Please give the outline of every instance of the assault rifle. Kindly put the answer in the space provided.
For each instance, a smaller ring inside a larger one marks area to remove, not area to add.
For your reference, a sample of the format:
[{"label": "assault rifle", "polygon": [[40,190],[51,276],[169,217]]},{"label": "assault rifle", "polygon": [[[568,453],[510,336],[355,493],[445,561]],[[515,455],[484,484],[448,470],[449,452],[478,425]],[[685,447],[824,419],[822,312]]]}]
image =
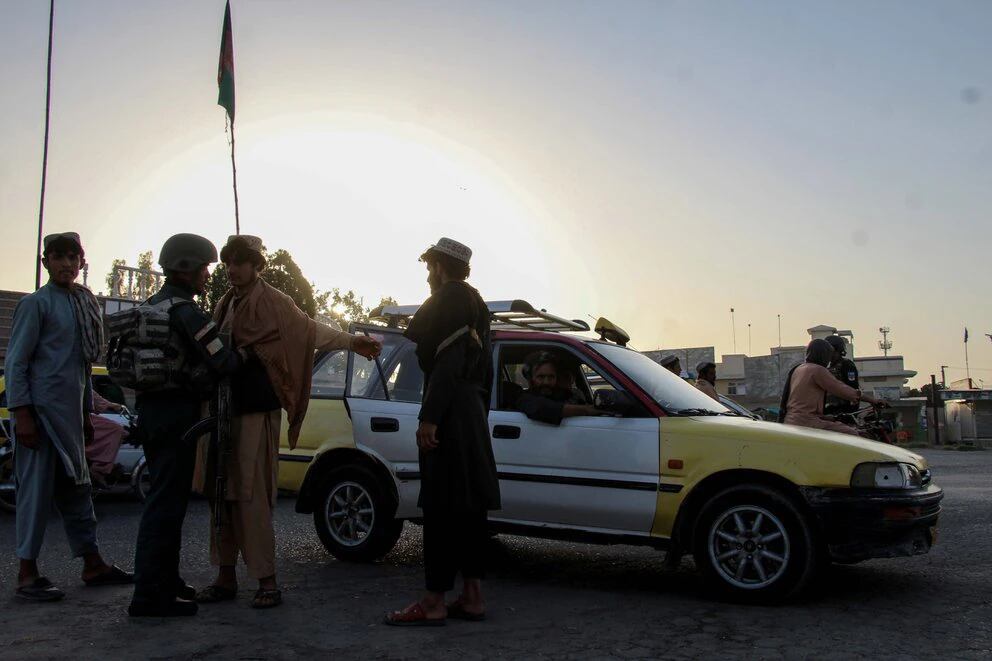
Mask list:
[{"label": "assault rifle", "polygon": [[223,520],[227,491],[227,466],[231,451],[231,419],[230,415],[231,395],[230,377],[226,377],[219,382],[216,403],[216,416],[217,422],[216,431],[213,437],[213,448],[215,476],[214,497],[214,522],[215,532],[219,534],[223,528]]},{"label": "assault rifle", "polygon": [[[231,435],[231,392],[230,377],[225,377],[219,382],[216,397],[210,402],[210,415],[194,424],[183,436],[183,442],[189,444],[196,443],[197,439],[205,434],[210,433],[210,440],[208,448],[207,466],[212,467],[215,475],[212,502],[215,532],[219,534],[224,527],[223,516],[227,490],[227,465],[232,450]],[[230,338],[228,332],[222,332],[220,335],[225,344],[229,344]]]}]

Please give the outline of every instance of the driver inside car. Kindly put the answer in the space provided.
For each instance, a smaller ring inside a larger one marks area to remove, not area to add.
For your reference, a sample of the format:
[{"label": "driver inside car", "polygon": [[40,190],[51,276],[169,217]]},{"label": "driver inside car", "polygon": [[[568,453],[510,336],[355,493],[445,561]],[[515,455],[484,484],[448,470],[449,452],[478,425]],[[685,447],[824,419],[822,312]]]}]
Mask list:
[{"label": "driver inside car", "polygon": [[579,416],[594,416],[600,413],[594,405],[570,403],[573,394],[571,390],[559,387],[559,365],[553,353],[546,351],[538,351],[527,356],[523,369],[523,374],[530,386],[521,393],[516,402],[516,407],[531,419],[558,426],[564,418]]}]

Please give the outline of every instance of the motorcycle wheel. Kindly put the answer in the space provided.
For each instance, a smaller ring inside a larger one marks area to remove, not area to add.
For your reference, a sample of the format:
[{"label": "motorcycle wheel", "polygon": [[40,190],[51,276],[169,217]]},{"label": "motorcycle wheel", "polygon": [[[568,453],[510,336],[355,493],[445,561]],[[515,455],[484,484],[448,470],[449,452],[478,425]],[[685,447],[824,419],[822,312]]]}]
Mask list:
[{"label": "motorcycle wheel", "polygon": [[[13,456],[9,455],[0,460],[0,484],[13,482]],[[0,492],[0,511],[12,513],[16,512],[16,492]]]},{"label": "motorcycle wheel", "polygon": [[148,471],[147,464],[143,456],[135,468],[132,478],[132,490],[137,499],[143,503],[146,501],[148,493],[150,489],[150,476]]}]

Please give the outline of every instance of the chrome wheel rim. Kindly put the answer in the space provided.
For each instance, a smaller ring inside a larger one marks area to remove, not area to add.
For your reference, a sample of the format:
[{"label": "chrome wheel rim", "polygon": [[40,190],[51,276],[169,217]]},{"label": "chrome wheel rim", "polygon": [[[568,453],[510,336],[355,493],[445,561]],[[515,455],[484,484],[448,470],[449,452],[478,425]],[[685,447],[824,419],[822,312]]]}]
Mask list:
[{"label": "chrome wheel rim", "polygon": [[325,504],[325,518],[330,534],[337,543],[347,547],[354,547],[364,543],[373,529],[375,518],[374,504],[368,491],[361,485],[355,482],[348,481],[337,484],[329,495]]},{"label": "chrome wheel rim", "polygon": [[751,505],[732,507],[716,519],[709,532],[709,554],[711,562],[725,581],[737,588],[753,590],[767,587],[780,578],[787,568],[790,557],[790,545],[786,528],[779,518],[766,509]]}]

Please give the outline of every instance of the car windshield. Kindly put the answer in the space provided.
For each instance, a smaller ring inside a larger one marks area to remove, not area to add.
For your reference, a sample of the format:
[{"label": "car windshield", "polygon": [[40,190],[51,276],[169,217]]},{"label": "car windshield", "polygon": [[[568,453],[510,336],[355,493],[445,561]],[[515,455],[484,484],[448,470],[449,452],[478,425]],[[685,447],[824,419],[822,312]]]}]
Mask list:
[{"label": "car windshield", "polygon": [[737,415],[725,406],[717,402],[646,356],[630,349],[610,344],[595,342],[588,344],[634,381],[668,413],[676,415]]}]

